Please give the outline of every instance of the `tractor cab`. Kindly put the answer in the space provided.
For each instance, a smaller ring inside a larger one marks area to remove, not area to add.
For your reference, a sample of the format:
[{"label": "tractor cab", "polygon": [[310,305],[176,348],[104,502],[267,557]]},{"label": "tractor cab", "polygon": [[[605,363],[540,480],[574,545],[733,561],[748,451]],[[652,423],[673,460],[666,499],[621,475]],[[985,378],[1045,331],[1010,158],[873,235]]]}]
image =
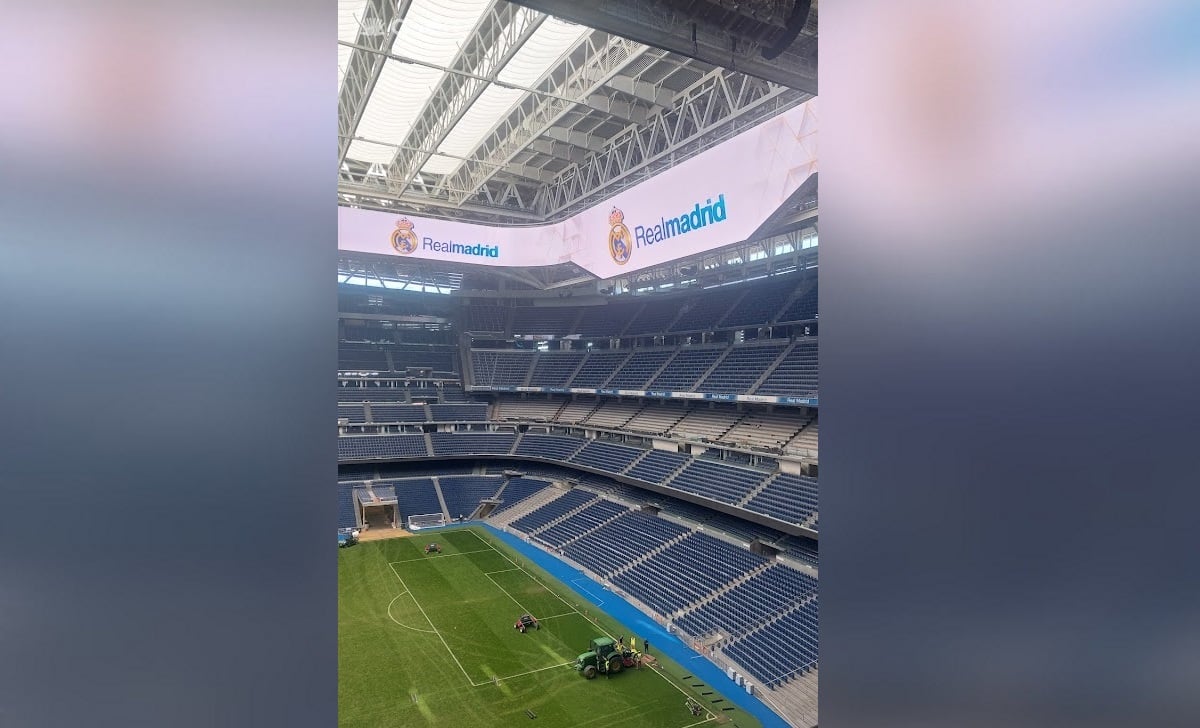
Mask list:
[{"label": "tractor cab", "polygon": [[606,637],[597,637],[592,640],[588,651],[578,656],[575,667],[577,671],[582,673],[585,678],[592,679],[601,673],[610,674],[620,673],[625,667],[634,667],[636,662],[630,650],[621,650],[613,639]]},{"label": "tractor cab", "polygon": [[441,553],[442,549],[439,543],[433,542],[426,545],[424,551],[426,554],[433,553]]}]

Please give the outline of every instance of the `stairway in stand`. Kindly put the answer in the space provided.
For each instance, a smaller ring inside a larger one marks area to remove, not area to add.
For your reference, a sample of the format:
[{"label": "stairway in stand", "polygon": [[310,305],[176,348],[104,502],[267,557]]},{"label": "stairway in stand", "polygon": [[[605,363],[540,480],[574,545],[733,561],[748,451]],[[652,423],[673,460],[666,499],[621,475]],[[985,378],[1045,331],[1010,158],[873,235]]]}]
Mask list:
[{"label": "stairway in stand", "polygon": [[814,669],[805,674],[791,679],[773,689],[756,690],[760,696],[765,695],[768,703],[774,703],[773,707],[794,725],[803,726],[817,726],[818,717],[818,670]]},{"label": "stairway in stand", "polygon": [[672,620],[676,620],[685,614],[696,610],[712,601],[741,584],[759,575],[775,564],[773,560],[758,565],[749,571],[723,584],[707,594],[677,610],[668,616]]},{"label": "stairway in stand", "polygon": [[697,532],[692,529],[670,539],[659,546],[654,548],[622,566],[609,574],[605,578],[611,578],[631,570],[638,565],[671,546],[676,544]]},{"label": "stairway in stand", "polygon": [[513,521],[541,507],[563,495],[568,491],[550,485],[545,489],[536,493],[510,508],[495,515],[489,517],[488,522],[498,528],[505,528]]}]

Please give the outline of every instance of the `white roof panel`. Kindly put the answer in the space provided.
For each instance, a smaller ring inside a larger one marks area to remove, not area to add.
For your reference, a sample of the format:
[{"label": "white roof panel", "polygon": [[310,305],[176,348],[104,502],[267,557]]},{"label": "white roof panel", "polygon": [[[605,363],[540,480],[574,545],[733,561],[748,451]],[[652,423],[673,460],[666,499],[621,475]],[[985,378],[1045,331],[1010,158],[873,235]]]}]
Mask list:
[{"label": "white roof panel", "polygon": [[[394,145],[405,145],[413,124],[436,87],[441,84],[445,71],[388,58],[365,107],[356,132],[357,136]],[[451,64],[489,6],[492,0],[414,0],[397,33],[392,49],[394,54],[444,66]],[[397,149],[375,144],[353,142],[347,154],[349,158],[370,162],[391,163]],[[425,140],[416,140],[408,146],[419,146]]]},{"label": "white roof panel", "polygon": [[[533,86],[555,67],[563,56],[590,32],[589,28],[573,24],[551,17],[546,20],[500,71],[496,76],[499,81],[522,86]],[[490,85],[467,111],[443,141],[438,151],[459,156],[467,156],[499,122],[506,118],[513,108],[525,95],[524,91]],[[456,158],[434,156],[423,166],[422,172],[448,175],[462,162]]]},{"label": "white roof panel", "polygon": [[[356,41],[360,23],[367,0],[338,0],[338,40],[351,43]],[[340,90],[353,49],[342,45],[338,45],[338,86]]]}]

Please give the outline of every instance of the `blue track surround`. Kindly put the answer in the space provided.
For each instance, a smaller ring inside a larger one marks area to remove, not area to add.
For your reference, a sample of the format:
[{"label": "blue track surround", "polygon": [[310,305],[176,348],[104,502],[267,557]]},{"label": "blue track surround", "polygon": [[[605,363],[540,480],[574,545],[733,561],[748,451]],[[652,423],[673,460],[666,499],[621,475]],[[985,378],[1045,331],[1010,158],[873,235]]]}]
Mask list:
[{"label": "blue track surround", "polygon": [[466,521],[445,526],[420,530],[427,531],[458,529],[470,526],[482,526],[498,539],[546,571],[585,600],[632,630],[635,635],[650,640],[650,654],[664,653],[695,677],[716,688],[728,700],[760,721],[764,728],[791,728],[789,724],[757,697],[747,694],[744,689],[739,687],[718,667],[674,635],[667,632],[663,626],[618,595],[598,584],[582,571],[570,566],[549,553],[526,542],[516,535],[502,531],[485,522],[477,521]]}]

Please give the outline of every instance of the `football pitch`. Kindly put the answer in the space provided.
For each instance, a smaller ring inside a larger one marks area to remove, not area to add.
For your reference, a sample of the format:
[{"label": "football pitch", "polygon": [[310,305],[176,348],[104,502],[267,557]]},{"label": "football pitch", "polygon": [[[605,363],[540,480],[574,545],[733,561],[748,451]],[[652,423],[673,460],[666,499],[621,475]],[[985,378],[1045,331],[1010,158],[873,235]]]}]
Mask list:
[{"label": "football pitch", "polygon": [[[632,633],[481,529],[467,528],[365,543],[339,551],[339,725],[345,728],[380,728],[386,726],[437,726],[475,728],[524,724],[536,728],[626,725],[665,728],[724,725],[739,728],[761,728],[758,720],[733,705],[711,686],[701,684],[672,661],[659,657],[656,664],[586,681],[573,667],[574,661],[594,637],[623,635],[627,641]],[[522,634],[512,627],[523,612],[538,618],[542,628]],[[689,697],[699,702],[703,712],[694,717],[684,705]],[[425,555],[424,546],[436,540],[443,553]]]}]

